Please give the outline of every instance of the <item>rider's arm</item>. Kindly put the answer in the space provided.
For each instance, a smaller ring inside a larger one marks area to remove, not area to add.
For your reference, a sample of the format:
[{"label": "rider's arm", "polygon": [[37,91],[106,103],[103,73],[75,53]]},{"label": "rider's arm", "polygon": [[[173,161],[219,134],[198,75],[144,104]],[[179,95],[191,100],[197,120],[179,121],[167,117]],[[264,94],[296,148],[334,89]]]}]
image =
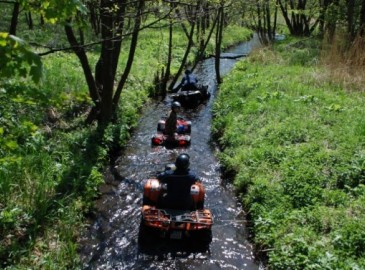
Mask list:
[{"label": "rider's arm", "polygon": [[174,93],[178,92],[178,90],[182,87],[183,83],[184,85],[185,77],[183,77],[180,83],[177,87],[172,89],[173,94]]},{"label": "rider's arm", "polygon": [[189,173],[192,178],[197,182],[201,182],[201,179],[194,173],[196,172],[190,171]]},{"label": "rider's arm", "polygon": [[180,83],[177,87],[172,89],[173,94],[174,93],[179,92],[177,91],[181,88],[182,84]]}]

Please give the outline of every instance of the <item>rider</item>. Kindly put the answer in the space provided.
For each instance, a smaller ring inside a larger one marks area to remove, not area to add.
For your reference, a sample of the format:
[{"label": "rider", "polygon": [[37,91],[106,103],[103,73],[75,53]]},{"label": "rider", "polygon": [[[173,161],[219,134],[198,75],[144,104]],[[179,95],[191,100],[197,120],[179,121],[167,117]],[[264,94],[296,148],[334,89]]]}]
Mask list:
[{"label": "rider", "polygon": [[190,162],[190,158],[188,154],[182,152],[176,159],[175,163],[176,169],[170,169],[161,174],[157,177],[161,182],[162,184],[166,184],[167,193],[165,193],[161,199],[160,203],[165,207],[173,209],[177,209],[184,210],[189,209],[193,207],[193,202],[190,193],[191,186],[198,181],[200,182],[199,178],[189,169]]},{"label": "rider", "polygon": [[185,74],[180,83],[174,90],[173,88],[173,92],[177,92],[181,87],[182,89],[182,91],[193,90],[197,90],[198,88],[198,84],[197,86],[198,81],[197,77],[193,74],[191,70],[187,69],[185,72]]},{"label": "rider", "polygon": [[180,110],[181,109],[181,105],[179,102],[175,101],[176,102],[173,102],[171,106],[171,110],[168,115],[165,121],[165,129],[164,133],[170,137],[173,137],[175,133],[177,130],[177,114]]}]

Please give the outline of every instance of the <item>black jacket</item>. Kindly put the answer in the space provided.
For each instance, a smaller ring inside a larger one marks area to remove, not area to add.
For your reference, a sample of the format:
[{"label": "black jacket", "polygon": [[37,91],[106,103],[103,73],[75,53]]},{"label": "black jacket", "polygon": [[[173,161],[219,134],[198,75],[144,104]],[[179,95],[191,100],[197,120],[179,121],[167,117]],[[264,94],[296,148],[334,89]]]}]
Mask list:
[{"label": "black jacket", "polygon": [[191,186],[200,179],[195,174],[189,170],[177,170],[169,170],[159,175],[158,178],[161,182],[161,183],[166,184],[166,192],[163,197],[161,201],[161,206],[165,208],[178,209],[184,210],[192,208],[192,198],[190,192]]}]

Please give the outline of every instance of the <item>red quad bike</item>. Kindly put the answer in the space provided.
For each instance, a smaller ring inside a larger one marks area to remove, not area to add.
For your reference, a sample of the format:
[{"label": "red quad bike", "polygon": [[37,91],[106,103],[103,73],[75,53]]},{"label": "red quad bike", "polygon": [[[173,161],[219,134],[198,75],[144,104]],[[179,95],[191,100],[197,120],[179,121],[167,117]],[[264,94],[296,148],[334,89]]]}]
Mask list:
[{"label": "red quad bike", "polygon": [[196,107],[200,104],[209,99],[211,94],[208,90],[208,85],[197,85],[199,86],[195,89],[183,89],[176,93],[171,94],[171,98],[175,101],[176,101],[180,102],[183,107],[186,107],[191,108]]},{"label": "red quad bike", "polygon": [[190,145],[191,139],[190,135],[191,131],[191,121],[188,121],[182,118],[178,118],[177,123],[177,132],[173,138],[169,137],[168,136],[164,134],[165,126],[165,119],[167,118],[163,118],[158,122],[157,129],[157,134],[152,137],[151,140],[152,145],[158,146],[165,145],[180,146],[182,147]]},{"label": "red quad bike", "polygon": [[[191,132],[191,121],[186,120],[180,117],[180,118],[177,119],[177,125],[176,127],[179,134],[190,134]],[[165,123],[166,117],[163,117],[158,123],[157,130],[158,132],[162,132],[163,133],[165,129]]]},{"label": "red quad bike", "polygon": [[139,242],[143,245],[147,241],[154,237],[172,239],[189,239],[188,242],[193,238],[196,243],[208,246],[212,239],[212,234],[211,230],[213,223],[213,215],[209,209],[204,208],[205,189],[201,182],[197,182],[190,187],[190,194],[186,194],[190,197],[190,203],[186,203],[186,207],[169,207],[168,202],[162,202],[169,188],[156,179],[148,179],[144,186],[142,213],[142,218],[139,235]]}]

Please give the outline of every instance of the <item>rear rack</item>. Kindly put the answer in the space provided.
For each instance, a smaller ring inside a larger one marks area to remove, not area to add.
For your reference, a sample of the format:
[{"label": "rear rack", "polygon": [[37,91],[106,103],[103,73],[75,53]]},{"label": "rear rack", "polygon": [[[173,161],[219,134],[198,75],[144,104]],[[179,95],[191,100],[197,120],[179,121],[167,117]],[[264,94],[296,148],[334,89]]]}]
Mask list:
[{"label": "rear rack", "polygon": [[189,212],[185,211],[181,211],[169,209],[158,209],[152,206],[144,206],[142,212],[143,219],[146,225],[153,227],[157,227],[163,229],[169,229],[170,227],[174,227],[182,225],[182,229],[192,229],[196,230],[203,229],[210,229],[213,224],[213,217],[209,209],[205,209],[197,210]]}]

